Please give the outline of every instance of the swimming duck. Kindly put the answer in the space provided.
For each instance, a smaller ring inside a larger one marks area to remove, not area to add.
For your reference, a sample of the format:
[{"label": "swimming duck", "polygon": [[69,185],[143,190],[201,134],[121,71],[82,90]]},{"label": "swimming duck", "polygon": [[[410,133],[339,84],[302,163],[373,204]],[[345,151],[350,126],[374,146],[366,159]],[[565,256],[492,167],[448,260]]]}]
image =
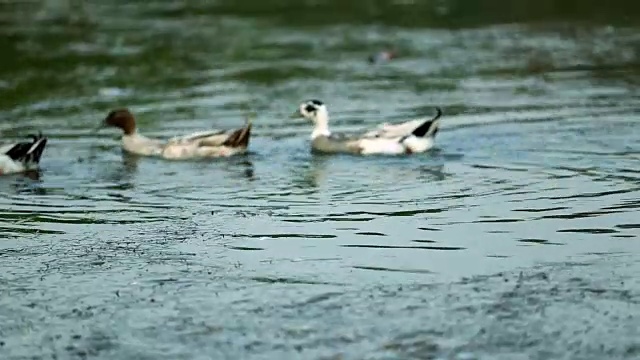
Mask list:
[{"label": "swimming duck", "polygon": [[40,133],[37,135],[28,135],[33,141],[26,141],[1,145],[0,148],[0,175],[7,174],[24,172],[37,169],[42,155],[47,143],[47,138]]},{"label": "swimming duck", "polygon": [[311,136],[311,146],[314,151],[326,153],[348,153],[364,155],[377,154],[395,155],[402,154],[422,153],[432,148],[435,144],[435,137],[438,131],[439,119],[442,114],[441,109],[436,107],[437,114],[432,118],[417,119],[398,124],[384,123],[377,128],[358,136],[352,136],[341,134],[335,134],[329,131],[328,123],[329,117],[326,105],[318,100],[309,100],[300,104],[298,111],[293,116],[301,116],[310,120],[315,124]]},{"label": "swimming duck", "polygon": [[245,127],[231,130],[216,130],[202,131],[187,135],[174,137],[168,140],[152,139],[137,133],[135,118],[128,109],[118,109],[110,112],[104,120],[101,127],[114,127],[119,128],[123,131],[122,146],[125,151],[142,156],[155,156],[173,160],[178,160],[202,158],[226,157],[246,152],[249,142],[252,124],[249,118]]}]

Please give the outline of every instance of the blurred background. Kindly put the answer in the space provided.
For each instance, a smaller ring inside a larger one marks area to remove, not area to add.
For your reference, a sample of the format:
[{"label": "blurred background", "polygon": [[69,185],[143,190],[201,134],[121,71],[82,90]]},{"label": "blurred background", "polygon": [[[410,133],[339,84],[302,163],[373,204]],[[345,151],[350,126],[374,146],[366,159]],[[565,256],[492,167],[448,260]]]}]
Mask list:
[{"label": "blurred background", "polygon": [[[562,77],[587,94],[566,94],[566,103],[547,102],[543,105],[576,106],[578,102],[587,103],[588,92],[580,81],[613,81],[634,86],[637,79],[638,51],[637,24],[640,12],[634,1],[488,1],[282,1],[117,1],[45,0],[41,1],[2,1],[1,6],[2,43],[0,116],[8,121],[45,115],[75,117],[79,109],[88,116],[121,104],[142,106],[156,112],[158,102],[175,112],[178,107],[195,112],[195,116],[209,116],[210,107],[217,107],[217,118],[244,105],[264,111],[275,111],[312,95],[326,98],[327,94],[341,94],[330,105],[347,113],[360,105],[348,105],[360,99],[379,100],[385,89],[395,89],[402,94],[390,95],[415,106],[436,102],[473,113],[493,107],[531,109],[542,96],[539,80]],[[521,79],[517,93],[493,103],[482,97],[500,92],[494,82],[504,79]],[[396,50],[399,61],[383,69],[369,67],[363,60],[382,50]],[[69,119],[70,125],[75,126],[81,121]],[[222,92],[227,99],[214,98]],[[179,98],[184,102],[167,105]]]},{"label": "blurred background", "polygon": [[[517,0],[362,0],[160,1],[0,0],[0,140],[13,141],[40,129],[50,138],[38,178],[13,176],[0,178],[0,350],[7,359],[41,358],[168,359],[194,358],[417,359],[636,359],[639,355],[636,306],[639,300],[638,211],[640,204],[640,5],[637,1]],[[436,149],[421,156],[387,158],[311,155],[308,142],[311,124],[287,118],[308,97],[327,103],[334,131],[351,131],[433,114],[435,105],[445,110]],[[249,155],[206,162],[170,162],[121,154],[117,131],[92,132],[111,108],[127,106],[137,115],[141,133],[162,138],[204,129],[237,127],[249,112],[256,113]]]}]

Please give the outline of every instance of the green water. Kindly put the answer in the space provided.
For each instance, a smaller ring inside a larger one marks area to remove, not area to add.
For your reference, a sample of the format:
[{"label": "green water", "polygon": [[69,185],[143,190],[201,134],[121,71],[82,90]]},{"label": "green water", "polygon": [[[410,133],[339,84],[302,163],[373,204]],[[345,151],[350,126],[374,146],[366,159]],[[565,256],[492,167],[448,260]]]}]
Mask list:
[{"label": "green water", "polygon": [[[9,359],[54,358],[154,359],[233,358],[465,359],[634,358],[638,353],[634,316],[615,312],[637,310],[639,285],[624,274],[638,273],[640,185],[640,6],[630,1],[561,1],[199,1],[66,1],[1,3],[0,13],[0,137],[10,142],[39,129],[50,138],[38,177],[12,176],[0,178],[0,349]],[[309,150],[310,123],[287,118],[302,100],[318,98],[328,104],[333,131],[350,131],[432,114],[434,105],[445,110],[436,149],[424,155],[392,158],[312,155]],[[162,138],[210,128],[231,128],[242,124],[247,113],[256,113],[249,154],[231,159],[178,163],[123,155],[117,131],[92,132],[110,109],[125,106],[136,112],[141,133]],[[510,327],[501,326],[489,302],[507,299],[514,280],[485,280],[484,275],[511,274],[538,266],[561,267],[553,285],[535,276],[521,303],[497,302],[520,316]],[[366,57],[387,48],[398,51],[397,60],[371,65]],[[587,326],[579,321],[595,322],[578,346],[562,335]],[[557,297],[593,288],[597,282],[601,298]],[[530,303],[547,302],[550,317],[542,322]],[[575,263],[596,265],[595,270],[566,270]]]}]

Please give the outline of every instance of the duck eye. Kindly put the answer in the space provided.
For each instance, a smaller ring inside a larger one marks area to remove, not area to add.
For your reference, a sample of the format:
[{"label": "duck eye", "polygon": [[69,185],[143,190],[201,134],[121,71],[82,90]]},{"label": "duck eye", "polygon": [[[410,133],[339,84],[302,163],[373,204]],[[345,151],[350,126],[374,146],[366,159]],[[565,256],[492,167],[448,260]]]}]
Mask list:
[{"label": "duck eye", "polygon": [[307,105],[305,108],[305,111],[311,113],[316,111],[317,110],[315,106],[311,105]]}]

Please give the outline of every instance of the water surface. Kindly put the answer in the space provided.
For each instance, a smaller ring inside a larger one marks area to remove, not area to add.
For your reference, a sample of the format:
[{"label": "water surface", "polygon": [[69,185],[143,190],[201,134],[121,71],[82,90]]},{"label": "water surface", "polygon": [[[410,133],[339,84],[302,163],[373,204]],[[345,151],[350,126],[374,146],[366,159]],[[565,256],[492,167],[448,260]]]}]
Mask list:
[{"label": "water surface", "polygon": [[[4,141],[16,139],[39,129],[51,138],[38,177],[13,176],[0,178],[0,295],[0,343],[13,359],[40,356],[124,358],[297,357],[343,356],[350,358],[428,358],[503,353],[503,347],[474,348],[465,331],[481,331],[458,322],[450,332],[422,334],[425,319],[410,311],[431,298],[435,308],[418,312],[432,320],[457,301],[447,301],[447,291],[467,293],[467,287],[445,290],[464,279],[550,264],[585,262],[637,269],[640,192],[640,128],[637,124],[640,105],[640,36],[633,5],[561,7],[534,6],[527,1],[504,8],[493,2],[440,1],[436,6],[403,2],[261,2],[90,2],[81,9],[44,10],[37,4],[0,5],[0,133]],[[320,156],[309,153],[310,124],[287,116],[309,97],[327,102],[334,132],[370,128],[379,123],[432,115],[437,105],[445,111],[437,148],[427,154],[409,157]],[[248,112],[256,115],[250,154],[226,160],[173,162],[129,156],[120,151],[117,131],[92,132],[111,108],[131,107],[144,134],[162,137],[204,129],[239,126]],[[635,356],[632,333],[611,352],[580,349],[589,358]],[[405,332],[435,340],[415,351],[415,340],[385,347],[384,341]],[[398,59],[373,66],[366,57],[382,49],[397,49]],[[637,305],[638,286],[617,300]],[[547,343],[524,344],[504,345],[514,353]],[[487,301],[466,296],[470,307]],[[477,287],[500,288],[488,279]]]}]

